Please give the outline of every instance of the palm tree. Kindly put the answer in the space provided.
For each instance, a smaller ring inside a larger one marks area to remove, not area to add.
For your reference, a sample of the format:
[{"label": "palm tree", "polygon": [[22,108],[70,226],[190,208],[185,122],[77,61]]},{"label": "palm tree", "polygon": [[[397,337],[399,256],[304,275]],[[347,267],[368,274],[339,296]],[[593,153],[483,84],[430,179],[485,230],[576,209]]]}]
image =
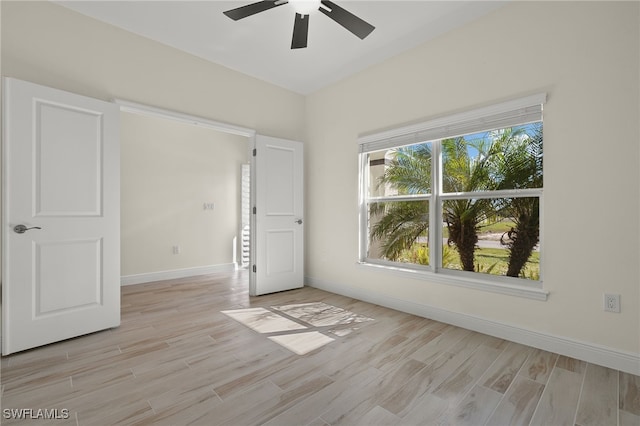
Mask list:
[{"label": "palm tree", "polygon": [[382,215],[378,222],[371,228],[371,239],[382,240],[382,255],[386,258],[392,260],[396,260],[400,257],[404,250],[410,249],[420,236],[424,236],[428,228],[428,219],[429,215],[428,202],[424,201],[406,201],[387,203],[375,203],[371,204],[370,209],[371,215]]},{"label": "palm tree", "polygon": [[[521,128],[515,131],[509,130],[497,141],[497,145],[503,153],[494,159],[495,176],[497,176],[496,189],[542,188],[542,164],[543,144],[542,123],[536,123],[531,126],[530,135]],[[509,216],[515,224],[501,239],[502,244],[506,246],[509,251],[509,262],[506,275],[514,277],[519,276],[539,241],[539,197],[523,197],[521,198],[511,198],[502,200],[498,207],[505,216]]]},{"label": "palm tree", "polygon": [[[428,228],[429,207],[427,200],[419,201],[403,201],[371,204],[370,213],[371,217],[379,216],[380,218],[371,229],[371,238],[382,241],[383,256],[391,260],[397,260],[403,251],[410,248],[420,236],[424,236]],[[395,150],[393,159],[378,183],[379,186],[389,185],[395,189],[399,195],[420,194],[425,194],[430,191],[431,181],[431,147],[430,143],[425,143]]]},{"label": "palm tree", "polygon": [[[486,139],[469,141],[462,137],[442,140],[443,174],[443,193],[470,192],[481,190],[490,190],[492,185],[488,166],[492,157],[497,152],[492,141]],[[443,219],[447,225],[449,233],[448,243],[454,246],[459,255],[463,271],[475,271],[475,251],[477,247],[479,224],[494,214],[491,200],[485,199],[456,199],[443,202]],[[471,155],[470,151],[477,151],[477,155]]]},{"label": "palm tree", "polygon": [[[404,250],[411,248],[418,238],[425,235],[428,230],[429,204],[423,200],[380,203],[373,203],[370,207],[370,215],[381,217],[371,228],[371,238],[382,241],[383,256],[392,260],[397,260]],[[488,160],[495,152],[491,141],[468,141],[461,137],[442,140],[443,154],[443,188],[445,192],[467,192],[490,189]],[[449,230],[449,242],[458,253],[463,270],[474,271],[475,250],[478,239],[478,225],[494,212],[490,200],[463,199],[465,200],[448,200],[443,205],[443,218]],[[429,193],[431,185],[431,144],[426,143],[398,149],[394,153],[394,157],[380,180],[378,185],[391,185],[400,195]],[[477,151],[477,156],[470,155],[469,149]]]},{"label": "palm tree", "polygon": [[[470,192],[542,187],[542,126],[535,124],[533,128],[533,135],[528,135],[523,128],[507,128],[479,139],[466,140],[463,136],[442,140],[442,184],[444,193]],[[446,224],[449,232],[448,242],[458,253],[463,271],[475,271],[475,253],[481,223],[498,216],[510,217],[515,225],[502,240],[509,251],[508,276],[518,277],[539,241],[539,197],[515,197],[507,199],[476,199],[470,198],[447,200],[443,202],[443,220]],[[379,218],[371,229],[371,239],[382,241],[382,255],[391,260],[397,260],[405,250],[410,249],[421,236],[425,236],[429,227],[429,204],[427,200],[372,203],[370,207],[370,216]],[[389,185],[401,195],[428,194],[431,187],[431,144],[424,143],[395,150],[393,159],[379,181],[379,185]]]}]

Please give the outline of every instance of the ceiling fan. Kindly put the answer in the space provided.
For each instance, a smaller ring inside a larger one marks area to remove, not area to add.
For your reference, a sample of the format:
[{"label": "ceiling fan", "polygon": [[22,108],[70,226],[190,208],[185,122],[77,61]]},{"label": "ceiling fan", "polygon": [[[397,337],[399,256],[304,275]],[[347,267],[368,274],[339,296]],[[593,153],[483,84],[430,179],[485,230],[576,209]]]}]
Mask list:
[{"label": "ceiling fan", "polygon": [[296,13],[294,23],[292,42],[291,49],[306,48],[308,35],[309,21],[309,15],[317,11],[321,12],[361,39],[367,37],[375,28],[375,27],[332,2],[327,0],[264,0],[222,12],[235,21],[288,3],[293,7]]}]

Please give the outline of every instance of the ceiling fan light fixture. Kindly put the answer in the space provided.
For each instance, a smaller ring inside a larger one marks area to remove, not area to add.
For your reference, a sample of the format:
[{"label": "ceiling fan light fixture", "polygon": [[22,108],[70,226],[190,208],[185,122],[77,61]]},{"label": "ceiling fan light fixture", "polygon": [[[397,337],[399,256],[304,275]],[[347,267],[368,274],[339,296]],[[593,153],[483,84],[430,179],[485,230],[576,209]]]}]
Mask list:
[{"label": "ceiling fan light fixture", "polygon": [[309,15],[314,13],[318,11],[321,4],[321,0],[289,0],[288,4],[293,7],[296,13],[303,15]]},{"label": "ceiling fan light fixture", "polygon": [[222,12],[228,17],[236,21],[274,8],[282,5],[287,4],[296,12],[292,40],[291,49],[307,48],[309,25],[309,15],[319,11],[353,34],[361,39],[366,38],[375,28],[375,27],[352,13],[346,10],[329,0],[262,0],[243,6]]}]

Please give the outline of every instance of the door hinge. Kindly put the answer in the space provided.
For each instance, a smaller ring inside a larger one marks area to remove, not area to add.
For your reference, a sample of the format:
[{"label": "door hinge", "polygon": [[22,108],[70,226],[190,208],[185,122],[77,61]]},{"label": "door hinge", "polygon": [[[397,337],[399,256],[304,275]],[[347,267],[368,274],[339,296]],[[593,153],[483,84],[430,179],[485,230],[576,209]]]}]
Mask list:
[{"label": "door hinge", "polygon": [[254,215],[257,214],[257,210],[255,206],[253,208],[253,213]]},{"label": "door hinge", "polygon": [[255,157],[257,154],[257,150],[255,147],[253,150],[253,156]]},{"label": "door hinge", "polygon": [[253,269],[252,267],[254,273],[258,272],[257,271],[256,265],[253,265]]}]

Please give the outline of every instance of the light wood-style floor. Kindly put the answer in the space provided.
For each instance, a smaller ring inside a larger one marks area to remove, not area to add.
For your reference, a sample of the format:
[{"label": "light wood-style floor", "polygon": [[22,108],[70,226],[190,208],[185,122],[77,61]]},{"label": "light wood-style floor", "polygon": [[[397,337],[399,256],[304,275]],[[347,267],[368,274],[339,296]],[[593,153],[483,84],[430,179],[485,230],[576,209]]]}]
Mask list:
[{"label": "light wood-style floor", "polygon": [[[32,420],[32,424],[109,425],[123,424],[282,425],[516,425],[640,425],[640,377],[628,374],[311,288],[252,298],[248,296],[245,272],[128,286],[122,289],[122,326],[113,329],[2,358],[2,423],[26,423],[5,419],[5,409],[18,408],[70,410],[68,420]],[[358,324],[359,329],[341,337],[330,335],[336,340],[303,356],[294,353],[220,312],[224,310],[308,302],[323,302],[375,319]]]}]

